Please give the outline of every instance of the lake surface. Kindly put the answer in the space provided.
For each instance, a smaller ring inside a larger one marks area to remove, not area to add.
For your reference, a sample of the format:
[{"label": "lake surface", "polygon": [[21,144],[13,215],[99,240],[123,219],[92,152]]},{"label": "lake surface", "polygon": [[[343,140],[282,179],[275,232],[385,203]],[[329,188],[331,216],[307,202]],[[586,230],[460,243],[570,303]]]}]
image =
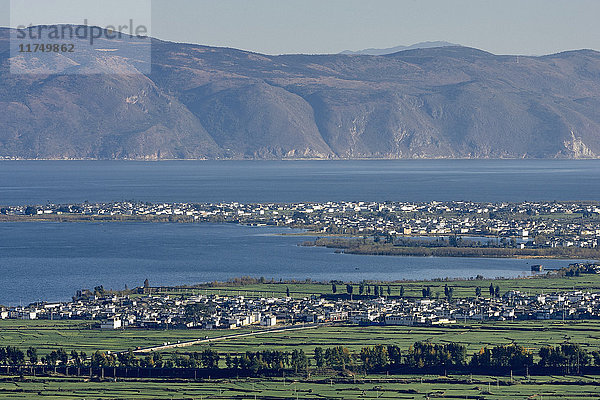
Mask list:
[{"label": "lake surface", "polygon": [[291,202],[341,200],[447,201],[452,200],[491,201],[558,200],[600,200],[600,160],[383,160],[379,161],[175,161],[153,162],[113,161],[0,161],[0,204],[6,205],[81,202],[85,201],[96,202],[123,200],[138,200],[156,202],[209,202],[228,201],[251,202]]},{"label": "lake surface", "polygon": [[40,299],[50,301],[67,300],[79,289],[103,285],[107,288],[122,289],[126,284],[130,287],[141,286],[147,277],[152,285],[189,284],[247,276],[272,278],[359,281],[365,279],[393,280],[400,279],[423,279],[441,277],[470,277],[480,274],[486,277],[512,277],[529,274],[531,263],[541,263],[550,268],[566,266],[569,262],[565,260],[536,261],[507,259],[393,257],[337,254],[332,249],[303,247],[296,245],[309,238],[294,236],[282,236],[276,234],[293,232],[284,228],[239,226],[231,224],[180,224],[116,223],[0,223],[0,304],[11,305],[26,304]]},{"label": "lake surface", "polygon": [[[152,162],[113,161],[0,161],[0,205],[8,205],[136,200],[156,202],[292,202],[340,200],[408,201],[455,200],[490,201],[557,200],[600,200],[600,160],[402,160],[398,161],[186,161]],[[512,276],[529,273],[529,261],[500,259],[385,257],[335,254],[331,249],[297,247],[302,238],[272,236],[278,229],[214,225],[112,224],[0,224],[0,304],[47,300],[66,300],[77,290],[101,284],[114,288],[138,286],[147,278],[155,285],[187,284],[248,275],[256,277],[359,281],[363,279],[421,279],[441,277]],[[544,261],[548,267],[566,266],[566,261]]]}]

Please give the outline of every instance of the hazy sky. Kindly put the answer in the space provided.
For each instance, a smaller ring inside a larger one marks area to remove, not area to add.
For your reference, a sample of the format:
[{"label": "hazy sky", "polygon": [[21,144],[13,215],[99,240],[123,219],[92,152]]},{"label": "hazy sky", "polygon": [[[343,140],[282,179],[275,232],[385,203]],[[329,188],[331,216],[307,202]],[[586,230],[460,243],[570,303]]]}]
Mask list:
[{"label": "hazy sky", "polygon": [[[336,53],[346,49],[355,50],[372,47],[380,48],[411,44],[423,41],[443,40],[503,54],[545,54],[571,49],[589,48],[600,50],[600,30],[598,22],[600,15],[600,0],[152,0],[152,35],[161,39],[238,48],[272,54],[287,53]],[[145,0],[120,0],[120,6],[110,7],[106,1],[69,0],[78,4],[89,4],[89,11],[68,11],[66,7],[56,7],[62,0],[14,0],[31,4],[29,16],[33,23],[82,22],[83,18],[100,13],[110,14],[107,24],[115,21],[114,14],[126,20],[129,14],[138,13],[128,8]],[[0,0],[0,4],[8,8],[8,0]],[[7,13],[2,13],[2,18],[7,18]]]}]

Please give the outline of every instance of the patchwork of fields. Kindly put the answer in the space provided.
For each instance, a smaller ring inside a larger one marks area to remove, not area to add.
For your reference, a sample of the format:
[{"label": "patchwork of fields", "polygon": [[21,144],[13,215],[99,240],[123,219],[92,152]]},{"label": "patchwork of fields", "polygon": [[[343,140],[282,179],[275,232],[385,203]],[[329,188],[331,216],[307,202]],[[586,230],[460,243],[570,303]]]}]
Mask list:
[{"label": "patchwork of fields", "polygon": [[[314,329],[273,332],[256,336],[235,337],[209,343],[171,350],[180,352],[201,351],[209,346],[220,353],[236,353],[272,349],[287,351],[300,348],[310,355],[316,346],[327,347],[342,345],[353,351],[359,351],[362,346],[381,344],[394,344],[406,349],[416,341],[430,341],[434,343],[460,343],[466,345],[470,354],[484,347],[516,342],[536,352],[542,345],[555,345],[567,341],[580,344],[588,351],[600,349],[600,325],[595,321],[520,321],[516,322],[474,323],[435,327],[381,326],[351,326],[347,325],[325,326]],[[42,356],[61,347],[67,350],[85,351],[88,355],[95,351],[122,351],[130,348],[158,346],[168,342],[172,343],[190,341],[206,337],[213,338],[239,333],[245,333],[251,330],[144,330],[140,329],[120,330],[108,330],[90,329],[90,321],[27,321],[9,320],[0,322],[0,344],[14,346],[25,349],[33,345]]]},{"label": "patchwork of fields", "polygon": [[[470,324],[447,327],[369,326],[365,327],[353,326],[338,326],[322,327],[317,329],[276,333],[258,336],[215,342],[210,345],[213,350],[224,353],[236,353],[272,349],[287,351],[302,348],[307,354],[311,354],[316,346],[327,347],[342,345],[353,351],[360,351],[361,347],[379,344],[394,344],[406,349],[417,341],[430,341],[434,343],[458,343],[466,345],[469,355],[486,346],[490,347],[515,342],[535,352],[543,345],[556,345],[567,341],[580,344],[587,350],[600,349],[600,325],[596,322],[544,322],[522,322],[514,323],[502,322],[490,324]],[[201,351],[205,346],[193,346],[179,351]]]},{"label": "patchwork of fields", "polygon": [[[540,347],[568,342],[581,344],[588,352],[600,349],[600,324],[596,321],[515,321],[476,323],[459,323],[449,326],[383,326],[325,325],[305,330],[270,332],[258,336],[228,337],[234,333],[250,333],[261,329],[257,327],[234,330],[99,330],[93,321],[0,320],[0,346],[14,346],[23,350],[34,346],[41,357],[60,348],[85,352],[89,355],[98,350],[114,352],[208,338],[223,338],[217,341],[166,351],[179,353],[200,352],[209,347],[221,354],[268,350],[292,351],[301,348],[311,359],[315,347],[345,346],[355,354],[364,346],[397,345],[404,349],[418,341],[465,344],[469,356],[481,348],[516,342],[536,354]],[[188,381],[180,380],[102,380],[59,376],[43,377],[0,377],[0,399],[29,399],[38,398],[62,400],[89,399],[367,399],[427,399],[438,398],[461,399],[600,399],[600,377],[592,376],[507,377],[469,376],[390,376],[382,375],[350,377],[339,375],[304,378],[251,378]],[[600,276],[585,275],[580,277],[540,279],[443,281],[437,282],[406,282],[389,284],[393,295],[404,285],[406,297],[419,297],[423,286],[430,286],[433,292],[442,291],[445,284],[455,287],[455,297],[473,297],[476,287],[486,288],[492,283],[501,287],[502,291],[517,290],[534,293],[580,289],[593,291],[600,287]],[[327,294],[331,292],[330,284],[306,283],[266,283],[238,286],[208,287],[169,293],[186,296],[195,293],[254,296],[284,296],[288,288],[293,297],[303,297],[313,294]],[[225,365],[222,357],[219,364],[222,369]]]},{"label": "patchwork of fields", "polygon": [[[392,297],[400,294],[400,286],[404,286],[404,297],[421,298],[423,287],[430,287],[434,295],[438,292],[442,297],[444,294],[444,285],[454,287],[453,298],[474,298],[476,287],[480,287],[485,295],[490,284],[500,287],[502,293],[512,290],[517,290],[527,293],[535,294],[579,290],[596,291],[600,290],[600,274],[586,274],[581,276],[571,277],[563,277],[508,279],[472,279],[466,280],[412,281],[388,283],[376,283],[387,289],[389,285]],[[281,283],[273,282],[242,285],[237,286],[217,285],[198,288],[178,289],[163,292],[171,295],[212,294],[219,295],[257,297],[285,297],[288,288],[292,297],[300,298],[312,295],[332,294],[331,285],[326,283]],[[355,296],[359,293],[359,283],[353,283]],[[345,293],[345,285],[338,285],[338,293]]]},{"label": "patchwork of fields", "polygon": [[70,378],[5,378],[0,381],[0,399],[25,399],[40,398],[54,400],[73,400],[88,399],[109,400],[208,399],[340,399],[408,399],[423,400],[435,398],[456,399],[507,400],[528,399],[562,400],[571,399],[586,400],[597,399],[600,395],[600,377],[595,376],[575,377],[537,377],[529,379],[499,379],[485,376],[421,377],[409,377],[403,376],[374,379],[336,380],[314,378],[309,381],[292,380],[280,378],[270,379],[248,379],[208,381],[199,382],[144,380],[109,382],[93,382]]}]

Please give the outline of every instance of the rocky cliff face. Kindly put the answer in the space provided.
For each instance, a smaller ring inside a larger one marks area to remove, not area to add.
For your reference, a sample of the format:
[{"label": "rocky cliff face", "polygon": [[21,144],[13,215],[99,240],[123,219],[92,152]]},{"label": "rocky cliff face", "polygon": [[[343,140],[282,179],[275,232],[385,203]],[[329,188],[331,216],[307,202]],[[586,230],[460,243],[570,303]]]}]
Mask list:
[{"label": "rocky cliff face", "polygon": [[[305,158],[576,158],[600,156],[600,52],[582,50],[541,57],[499,56],[466,47],[447,47],[412,50],[381,56],[357,55],[298,55],[268,56],[231,49],[153,41],[151,75],[12,75],[9,68],[8,29],[0,30],[0,157],[36,158],[169,159],[175,158],[200,159],[242,158],[263,159]],[[137,60],[112,57],[110,53],[89,53],[87,62],[135,72]],[[83,63],[62,58],[55,63],[66,72],[87,67]]]}]

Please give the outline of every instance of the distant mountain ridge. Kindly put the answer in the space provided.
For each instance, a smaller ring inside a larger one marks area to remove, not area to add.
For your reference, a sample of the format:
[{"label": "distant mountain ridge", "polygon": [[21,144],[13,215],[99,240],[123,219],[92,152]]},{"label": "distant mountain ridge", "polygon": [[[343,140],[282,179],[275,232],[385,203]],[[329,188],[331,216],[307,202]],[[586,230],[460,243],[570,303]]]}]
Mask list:
[{"label": "distant mountain ridge", "polygon": [[393,54],[401,51],[421,49],[440,47],[454,47],[460,45],[443,41],[428,41],[426,42],[422,42],[407,46],[402,46],[402,45],[389,48],[372,48],[360,50],[356,51],[346,50],[338,54],[355,55],[382,55]]},{"label": "distant mountain ridge", "polygon": [[470,158],[597,158],[600,154],[600,53],[586,49],[538,57],[500,56],[472,48],[454,46],[409,50],[381,56],[321,55],[290,55],[272,56],[238,50],[152,40],[152,73],[144,75],[64,75],[68,72],[85,72],[91,65],[135,72],[142,60],[116,57],[109,52],[91,51],[75,60],[66,55],[57,56],[53,66],[64,73],[55,75],[15,75],[10,73],[9,30],[0,28],[0,157],[31,159],[241,159]]}]

